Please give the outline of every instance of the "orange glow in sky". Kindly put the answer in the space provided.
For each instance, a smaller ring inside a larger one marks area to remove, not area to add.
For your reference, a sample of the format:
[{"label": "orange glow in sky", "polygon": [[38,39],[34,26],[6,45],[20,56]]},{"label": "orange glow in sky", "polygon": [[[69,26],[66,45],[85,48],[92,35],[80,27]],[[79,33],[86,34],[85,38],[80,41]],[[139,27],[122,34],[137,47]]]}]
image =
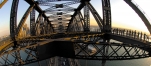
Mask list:
[{"label": "orange glow in sky", "polygon": [[[146,27],[143,22],[140,18],[131,7],[122,0],[110,0],[111,2],[112,22],[112,27],[116,27],[130,29],[144,32],[149,34],[149,33]],[[9,28],[10,12],[12,0],[8,0],[8,1],[3,7],[0,11],[0,31],[1,35],[0,36],[2,36],[8,34],[9,34]],[[151,7],[150,9],[151,4],[151,0],[135,0],[139,5],[145,12],[148,16],[149,17],[151,18]],[[26,10],[29,6],[24,0],[20,0],[21,5],[20,3],[19,5],[18,12],[18,20],[17,18],[18,24],[19,22]],[[101,0],[92,0],[90,1],[91,3],[95,8],[101,17],[102,19],[102,7]],[[97,24],[93,16],[91,15],[90,14],[91,18],[90,21],[91,25],[97,25]],[[29,22],[29,18],[28,16],[27,22]],[[27,5],[28,6],[23,6],[23,5]],[[38,15],[37,13],[36,15]],[[151,20],[150,21],[151,23]]]}]

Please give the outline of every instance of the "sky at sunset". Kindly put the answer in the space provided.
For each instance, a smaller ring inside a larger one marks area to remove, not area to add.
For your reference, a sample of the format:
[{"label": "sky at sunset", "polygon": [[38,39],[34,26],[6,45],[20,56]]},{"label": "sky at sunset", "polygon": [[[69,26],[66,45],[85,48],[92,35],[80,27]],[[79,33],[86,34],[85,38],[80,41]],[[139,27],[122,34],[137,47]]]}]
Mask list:
[{"label": "sky at sunset", "polygon": [[[147,33],[149,33],[143,22],[131,7],[128,7],[130,6],[123,1],[125,0],[111,0],[111,4],[112,18],[112,26],[115,27],[125,28],[135,30],[141,31]],[[7,35],[9,35],[9,28],[10,22],[9,24],[10,16],[10,12],[11,8],[12,0],[8,0],[8,1],[0,10],[0,34],[1,32],[0,36]],[[134,0],[138,5],[139,3],[139,5],[148,16],[149,17],[151,18],[151,7],[150,9],[151,4],[151,0]],[[22,17],[22,16],[25,12],[29,6],[29,4],[27,4],[24,0],[20,0],[18,10],[19,8],[18,12],[18,16],[17,20],[18,24],[19,22]],[[94,6],[97,11],[101,16],[102,18],[102,9],[101,0],[91,0],[92,5]],[[97,24],[91,14],[91,25],[97,25]],[[29,19],[27,19],[27,22],[29,22]],[[36,15],[37,17],[37,14]],[[151,23],[151,20],[150,21]]]}]

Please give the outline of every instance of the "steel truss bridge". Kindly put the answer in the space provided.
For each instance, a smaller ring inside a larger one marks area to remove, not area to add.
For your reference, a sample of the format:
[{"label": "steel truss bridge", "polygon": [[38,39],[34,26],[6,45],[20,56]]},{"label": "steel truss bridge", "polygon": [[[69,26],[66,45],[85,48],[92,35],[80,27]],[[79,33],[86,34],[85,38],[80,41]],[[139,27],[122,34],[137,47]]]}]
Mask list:
[{"label": "steel truss bridge", "polygon": [[[49,0],[45,1],[41,0],[33,1],[35,0],[26,0],[24,1],[30,5],[29,7],[22,17],[18,25],[17,24],[17,17],[18,11],[17,13],[18,8],[19,0],[13,0],[12,2],[10,18],[10,37],[0,42],[0,65],[3,66],[21,66],[29,64],[35,63],[40,66],[42,65],[41,62],[45,62],[45,66],[80,66],[80,64],[79,59],[94,60],[102,60],[102,66],[105,66],[106,61],[109,60],[124,60],[137,59],[149,57],[151,56],[151,46],[149,40],[149,36],[140,32],[129,30],[117,28],[112,28],[111,15],[111,9],[110,0],[100,0],[102,1],[102,5],[103,17],[101,17],[93,6],[90,0]],[[148,29],[151,34],[151,27],[149,22],[147,18],[143,12],[132,0],[124,0],[138,15],[142,20]],[[90,28],[90,12],[91,12],[97,23],[99,28],[97,31],[91,31]],[[28,30],[24,25],[29,15],[30,17],[30,26],[29,31],[26,30]],[[50,7],[44,10],[39,7],[41,6],[48,6]],[[77,8],[73,7],[71,7],[72,4],[76,4],[79,3],[78,7]],[[64,3],[58,4],[52,2],[57,2],[60,1],[64,1]],[[40,14],[38,16],[36,19],[35,15],[36,11]],[[29,35],[22,35],[23,31],[27,33]],[[120,42],[111,42],[111,40],[115,40]],[[81,12],[82,8],[84,12]]]}]

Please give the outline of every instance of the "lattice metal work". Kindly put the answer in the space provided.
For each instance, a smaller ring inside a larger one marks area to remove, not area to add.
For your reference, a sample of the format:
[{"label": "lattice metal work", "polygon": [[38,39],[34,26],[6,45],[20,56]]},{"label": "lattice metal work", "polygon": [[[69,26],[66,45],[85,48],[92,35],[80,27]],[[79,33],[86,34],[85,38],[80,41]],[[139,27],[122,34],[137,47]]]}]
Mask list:
[{"label": "lattice metal work", "polygon": [[[76,59],[102,60],[106,60],[101,63],[104,66],[107,59],[108,60],[125,60],[143,58],[150,57],[151,55],[150,51],[151,53],[150,42],[148,41],[148,37],[146,34],[138,33],[134,31],[118,29],[111,29],[111,16],[110,1],[108,0],[102,0],[103,14],[103,20],[90,2],[90,0],[83,0],[79,1],[75,0],[70,0],[70,2],[59,4],[53,4],[50,6],[54,8],[48,8],[47,11],[50,12],[49,16],[45,16],[49,14],[42,10],[39,6],[40,4],[45,5],[51,5],[47,3],[40,1],[39,4],[33,0],[24,0],[30,5],[29,7],[21,19],[21,20],[18,26],[18,28],[16,24],[17,14],[17,9],[19,0],[13,0],[10,20],[10,31],[11,35],[9,39],[0,43],[2,43],[0,46],[0,65],[19,65],[17,66],[25,65],[33,63],[37,63],[37,65],[41,65],[41,62],[46,61],[46,63],[45,64],[50,66],[55,65],[55,66],[59,65],[66,66],[80,66],[79,62]],[[89,17],[88,10],[86,13],[87,17],[82,15],[81,10],[82,9],[86,7],[90,10],[97,23],[100,30],[98,31],[88,32],[84,32],[85,30],[85,25],[88,29],[89,25]],[[34,36],[25,37],[21,37],[20,34],[24,24],[29,14],[30,14],[31,18],[31,25],[33,30],[30,31],[36,32]],[[58,26],[56,23],[57,27],[54,29],[52,21],[53,22],[64,22],[65,18],[69,18],[67,17],[71,17],[71,19],[66,21],[68,21],[67,25],[61,24],[59,29],[64,32],[58,33],[53,33],[58,30]],[[70,4],[80,3],[78,7],[75,9],[69,6]],[[121,43],[115,42],[109,42],[109,39],[106,43],[106,38],[112,39],[115,40],[122,42]],[[37,20],[35,21],[35,17],[34,10],[38,12],[39,16],[36,18]],[[49,2],[56,1],[68,1],[66,0],[49,0]],[[72,14],[68,14],[72,11],[75,12]],[[33,26],[34,21],[35,22],[35,26],[34,28]],[[126,1],[128,3],[132,5],[133,4]],[[70,8],[69,11],[65,9]],[[54,11],[58,11],[55,14]],[[61,56],[59,57],[54,57],[56,56]],[[134,4],[133,7],[135,6]],[[62,30],[65,29],[64,31]],[[73,58],[75,59],[70,59]]]},{"label": "lattice metal work", "polygon": [[107,32],[111,32],[111,13],[110,0],[102,0],[102,5],[103,9],[102,7],[103,13],[103,31],[109,33]]}]

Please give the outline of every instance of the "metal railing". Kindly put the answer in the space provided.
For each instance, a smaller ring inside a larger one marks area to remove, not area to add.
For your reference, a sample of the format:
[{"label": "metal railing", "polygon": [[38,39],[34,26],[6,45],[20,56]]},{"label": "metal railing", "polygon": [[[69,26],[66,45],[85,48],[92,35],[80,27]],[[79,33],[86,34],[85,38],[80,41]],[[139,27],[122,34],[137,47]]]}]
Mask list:
[{"label": "metal railing", "polygon": [[140,32],[135,31],[137,30],[133,31],[135,30],[129,30],[116,28],[112,28],[112,34],[114,34],[126,37],[137,40],[145,42],[147,42],[145,41],[149,42],[149,36],[147,34]]}]

